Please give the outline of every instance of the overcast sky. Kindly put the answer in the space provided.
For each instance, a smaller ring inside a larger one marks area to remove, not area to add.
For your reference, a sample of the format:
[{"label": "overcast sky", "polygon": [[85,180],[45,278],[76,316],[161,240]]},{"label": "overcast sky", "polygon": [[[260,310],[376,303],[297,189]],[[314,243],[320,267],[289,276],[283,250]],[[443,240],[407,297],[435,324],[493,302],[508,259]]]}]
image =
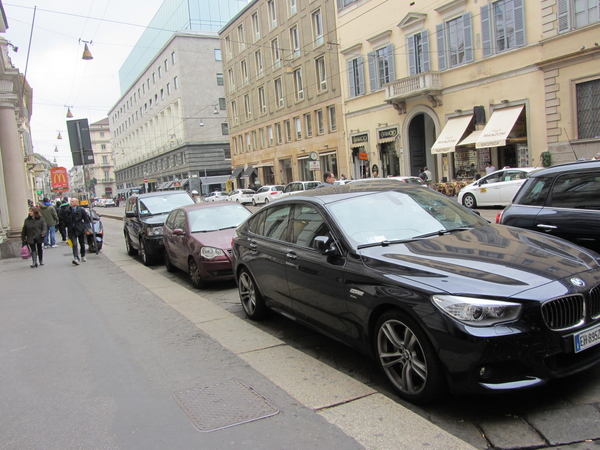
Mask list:
[{"label": "overcast sky", "polygon": [[[120,97],[118,72],[125,59],[164,0],[2,0],[9,27],[4,37],[19,49],[16,53],[9,49],[9,55],[13,63],[26,77],[33,90],[33,103],[31,123],[34,151],[42,155],[52,162],[55,157],[59,166],[71,168],[72,164],[66,125],[66,105],[70,107],[75,119],[86,118],[92,123],[107,117],[107,113]],[[94,42],[89,47],[94,59],[89,61],[82,60],[84,45],[79,39]],[[59,130],[64,139],[57,140]],[[60,152],[54,152],[56,146]],[[27,63],[29,45],[29,59]]]}]

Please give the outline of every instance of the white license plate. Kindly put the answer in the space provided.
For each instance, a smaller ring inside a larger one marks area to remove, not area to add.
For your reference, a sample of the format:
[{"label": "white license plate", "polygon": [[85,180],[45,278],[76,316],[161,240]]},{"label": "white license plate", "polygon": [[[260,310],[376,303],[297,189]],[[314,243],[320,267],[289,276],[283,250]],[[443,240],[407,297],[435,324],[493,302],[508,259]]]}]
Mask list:
[{"label": "white license plate", "polygon": [[575,353],[579,352],[596,345],[600,343],[600,324],[594,327],[583,331],[574,335]]}]

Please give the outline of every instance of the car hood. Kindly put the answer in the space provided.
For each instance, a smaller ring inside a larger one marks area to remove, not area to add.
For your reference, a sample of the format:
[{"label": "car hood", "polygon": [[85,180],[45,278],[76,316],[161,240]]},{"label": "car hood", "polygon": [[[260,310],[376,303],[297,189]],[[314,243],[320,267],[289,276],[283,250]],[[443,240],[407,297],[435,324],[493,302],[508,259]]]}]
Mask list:
[{"label": "car hood", "polygon": [[231,242],[236,228],[231,228],[217,231],[199,232],[191,233],[191,237],[201,245],[199,246],[209,246],[222,249],[231,249]]},{"label": "car hood", "polygon": [[168,212],[166,213],[147,216],[141,216],[140,221],[149,225],[160,225],[164,223],[169,213]]},{"label": "car hood", "polygon": [[572,245],[565,241],[522,229],[491,224],[465,231],[384,247],[372,247],[359,250],[366,267],[382,272],[387,277],[405,277],[428,286],[436,290],[451,293],[469,293],[509,296],[590,270],[600,268],[596,253]]}]

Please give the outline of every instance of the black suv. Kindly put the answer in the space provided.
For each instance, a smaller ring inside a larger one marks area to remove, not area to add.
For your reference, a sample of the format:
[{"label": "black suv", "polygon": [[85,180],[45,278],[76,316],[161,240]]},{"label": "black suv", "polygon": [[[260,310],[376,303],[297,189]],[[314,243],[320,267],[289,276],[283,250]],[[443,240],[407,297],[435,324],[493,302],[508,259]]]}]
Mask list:
[{"label": "black suv", "polygon": [[133,196],[127,199],[125,206],[124,225],[124,237],[128,254],[133,256],[140,253],[144,265],[148,266],[159,258],[162,260],[164,250],[163,243],[163,224],[171,210],[178,207],[195,203],[191,196],[185,191],[168,191],[164,192],[156,192]]},{"label": "black suv", "polygon": [[528,180],[517,193],[512,203],[499,213],[496,219],[497,223],[538,231],[567,240],[600,253],[600,161],[581,161],[560,165],[530,173]]}]

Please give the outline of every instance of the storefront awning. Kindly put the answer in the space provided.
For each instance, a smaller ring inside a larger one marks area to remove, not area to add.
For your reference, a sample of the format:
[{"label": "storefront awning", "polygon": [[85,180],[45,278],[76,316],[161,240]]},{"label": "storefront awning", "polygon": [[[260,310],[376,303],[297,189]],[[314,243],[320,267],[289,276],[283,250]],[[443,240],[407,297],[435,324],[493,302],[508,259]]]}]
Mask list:
[{"label": "storefront awning", "polygon": [[230,178],[230,176],[228,175],[222,175],[220,176],[214,176],[200,177],[201,182],[206,185],[217,184],[223,184],[227,182]]},{"label": "storefront awning", "polygon": [[494,111],[483,131],[476,143],[476,149],[482,148],[497,147],[506,145],[507,138],[515,124],[523,108],[523,104],[515,107],[505,108]]},{"label": "storefront awning", "polygon": [[162,182],[162,184],[161,182],[159,186],[158,184],[157,190],[161,190],[165,189],[165,186],[169,183],[167,182]]},{"label": "storefront awning", "polygon": [[189,178],[187,178],[180,181],[180,187],[183,189],[185,189],[189,182]]},{"label": "storefront awning", "polygon": [[237,167],[233,172],[230,177],[231,178],[237,178],[243,171],[243,167]]},{"label": "storefront awning", "polygon": [[468,115],[466,116],[462,116],[449,119],[431,149],[431,154],[439,154],[443,153],[454,152],[457,145],[465,133],[466,129],[472,121],[473,115]]},{"label": "storefront awning", "polygon": [[482,134],[483,130],[475,130],[468,136],[458,144],[456,145],[459,146],[475,145],[477,141],[481,134]]},{"label": "storefront awning", "polygon": [[173,186],[174,182],[175,181],[168,181],[163,188],[164,189],[169,189]]},{"label": "storefront awning", "polygon": [[255,170],[253,166],[250,165],[243,173],[242,176],[242,178],[249,177],[252,175]]},{"label": "storefront awning", "polygon": [[254,168],[267,167],[273,167],[274,165],[274,163],[272,162],[267,162],[263,163],[257,164],[253,166]]}]

